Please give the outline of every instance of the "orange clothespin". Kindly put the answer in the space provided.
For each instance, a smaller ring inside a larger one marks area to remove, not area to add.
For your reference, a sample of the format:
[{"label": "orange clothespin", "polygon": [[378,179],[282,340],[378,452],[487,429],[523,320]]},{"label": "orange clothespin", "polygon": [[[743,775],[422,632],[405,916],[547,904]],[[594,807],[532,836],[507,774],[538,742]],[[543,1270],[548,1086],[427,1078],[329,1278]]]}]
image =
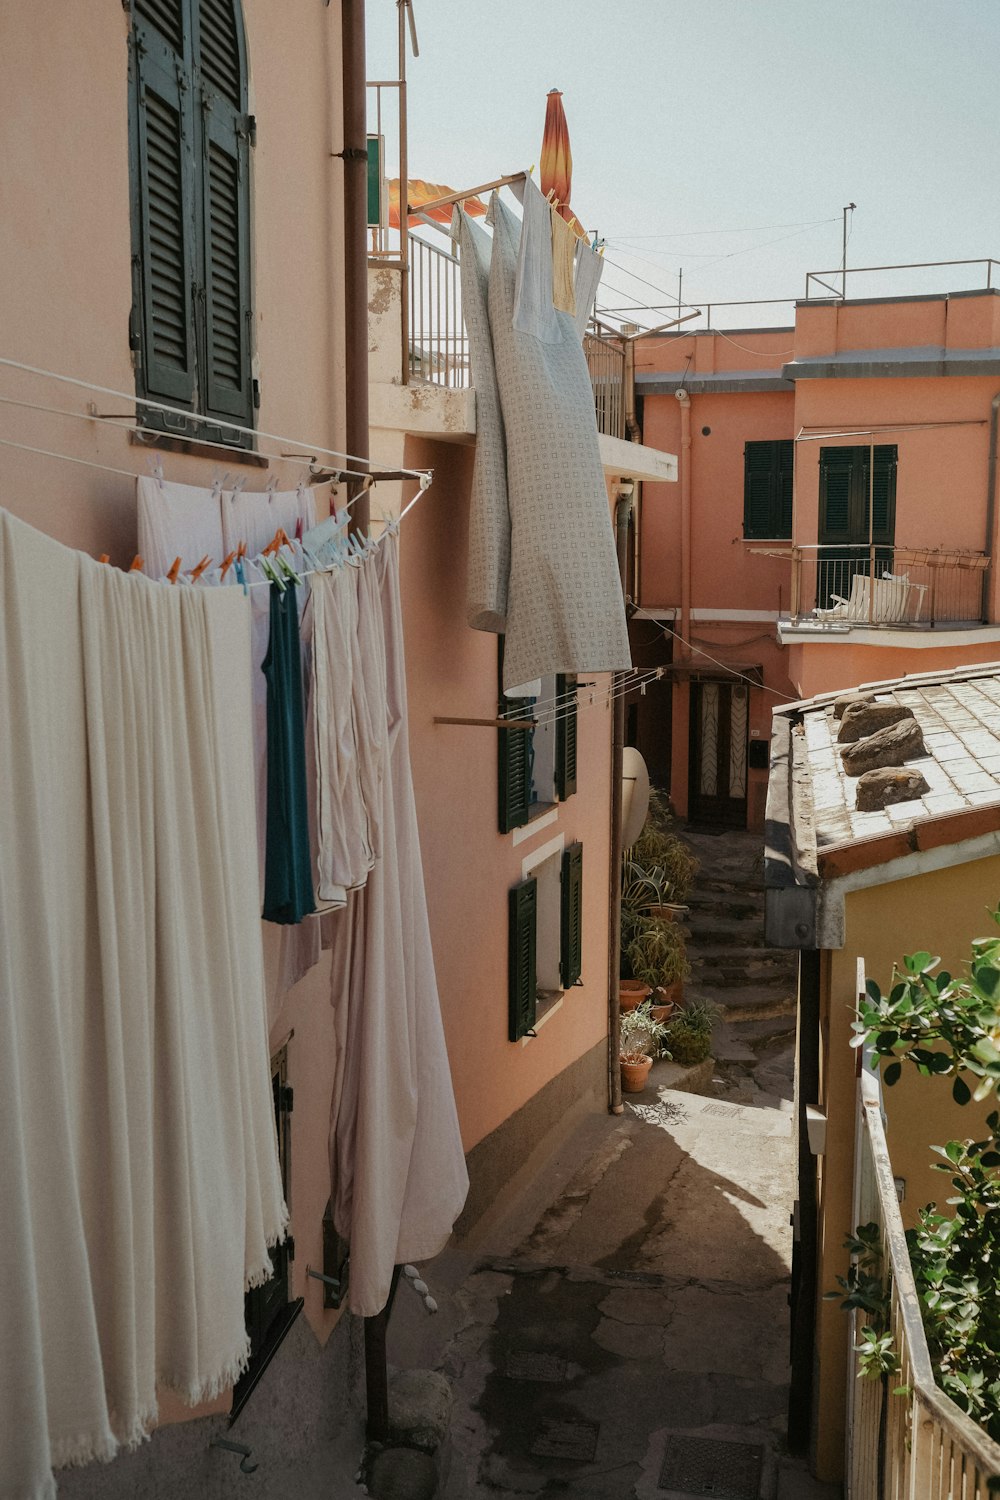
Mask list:
[{"label": "orange clothespin", "polygon": [[196,581],[210,564],[211,560],[210,556],[205,555],[191,571],[190,575],[192,582]]},{"label": "orange clothespin", "polygon": [[132,562],[128,571],[142,571],[144,567],[144,560],[141,555],[136,554]]},{"label": "orange clothespin", "polygon": [[223,561],[221,565],[220,578],[220,582],[224,580],[227,572],[238,554],[239,549],[233,549]]},{"label": "orange clothespin", "polygon": [[241,559],[245,559],[247,554],[247,544],[245,541],[241,541],[238,546],[237,551],[237,556]]},{"label": "orange clothespin", "polygon": [[109,554],[101,554],[98,561],[102,564],[110,564],[110,558]]},{"label": "orange clothespin", "polygon": [[167,575],[168,581],[172,584],[176,584],[181,568],[181,557],[176,557]]}]

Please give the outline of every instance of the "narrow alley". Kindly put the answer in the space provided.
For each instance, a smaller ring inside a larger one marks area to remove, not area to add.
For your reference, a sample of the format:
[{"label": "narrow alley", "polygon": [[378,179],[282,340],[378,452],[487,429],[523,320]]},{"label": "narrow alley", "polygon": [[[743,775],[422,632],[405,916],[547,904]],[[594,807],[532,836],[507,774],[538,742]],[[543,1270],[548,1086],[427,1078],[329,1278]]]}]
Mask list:
[{"label": "narrow alley", "polygon": [[660,1061],[642,1095],[627,1096],[623,1116],[590,1117],[573,1129],[540,1173],[432,1269],[441,1317],[425,1319],[415,1298],[401,1297],[393,1321],[389,1355],[395,1364],[434,1366],[448,1377],[454,1389],[450,1462],[440,1492],[450,1500],[564,1494],[597,1500],[683,1500],[708,1495],[736,1500],[782,1500],[833,1495],[784,1452],[793,1169],[792,1104],[794,977],[786,958],[761,949],[759,841],[751,835],[690,835],[702,868],[691,902],[691,992],[718,1004],[717,1066],[699,1094],[672,1087],[681,1070]]}]

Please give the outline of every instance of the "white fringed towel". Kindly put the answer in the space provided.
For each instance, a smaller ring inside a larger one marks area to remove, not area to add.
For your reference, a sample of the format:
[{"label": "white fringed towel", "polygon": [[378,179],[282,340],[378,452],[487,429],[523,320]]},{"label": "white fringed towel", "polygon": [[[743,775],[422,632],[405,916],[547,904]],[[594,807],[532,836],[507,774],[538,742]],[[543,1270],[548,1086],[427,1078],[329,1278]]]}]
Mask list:
[{"label": "white fringed towel", "polygon": [[98,564],[0,512],[0,1125],[0,1190],[5,1212],[0,1259],[6,1301],[0,1393],[0,1495],[52,1500],[52,1467],[104,1458],[141,1439],[155,1417],[158,1384],[195,1403],[232,1384],[246,1363],[243,1291],[270,1272],[268,1249],[283,1233],[285,1221],[272,1116],[254,838],[247,602],[240,589],[175,589]]},{"label": "white fringed towel", "polygon": [[466,1199],[468,1182],[436,985],[410,766],[396,537],[386,536],[377,555],[357,575],[359,636],[365,661],[385,668],[368,679],[373,711],[385,733],[386,756],[379,851],[365,888],[350,895],[348,909],[329,918],[334,932],[332,986],[337,1044],[331,1119],[331,1187],[335,1224],[351,1246],[349,1306],[356,1315],[375,1315],[386,1305],[394,1264],[431,1258],[443,1249]]}]

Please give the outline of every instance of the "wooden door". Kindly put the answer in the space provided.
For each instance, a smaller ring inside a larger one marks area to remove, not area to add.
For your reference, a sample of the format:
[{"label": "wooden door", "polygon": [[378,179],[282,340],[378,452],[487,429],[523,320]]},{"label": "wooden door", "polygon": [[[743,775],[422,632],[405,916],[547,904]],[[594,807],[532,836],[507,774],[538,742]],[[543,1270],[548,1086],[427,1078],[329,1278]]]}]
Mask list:
[{"label": "wooden door", "polygon": [[749,686],[744,682],[705,680],[691,683],[689,815],[691,821],[731,827],[745,827],[747,818],[747,765]]}]

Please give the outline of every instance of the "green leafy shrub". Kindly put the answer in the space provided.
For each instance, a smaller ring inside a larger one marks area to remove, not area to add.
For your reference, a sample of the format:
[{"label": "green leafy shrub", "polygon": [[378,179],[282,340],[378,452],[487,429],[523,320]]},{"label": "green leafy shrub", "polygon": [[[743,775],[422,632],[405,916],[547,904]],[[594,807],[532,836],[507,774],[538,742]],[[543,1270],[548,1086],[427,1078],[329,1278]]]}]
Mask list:
[{"label": "green leafy shrub", "polygon": [[710,1055],[713,1027],[718,1014],[717,1008],[708,1002],[689,1000],[686,1005],[666,1022],[665,1044],[669,1049],[674,1061],[686,1067],[695,1066]]}]

